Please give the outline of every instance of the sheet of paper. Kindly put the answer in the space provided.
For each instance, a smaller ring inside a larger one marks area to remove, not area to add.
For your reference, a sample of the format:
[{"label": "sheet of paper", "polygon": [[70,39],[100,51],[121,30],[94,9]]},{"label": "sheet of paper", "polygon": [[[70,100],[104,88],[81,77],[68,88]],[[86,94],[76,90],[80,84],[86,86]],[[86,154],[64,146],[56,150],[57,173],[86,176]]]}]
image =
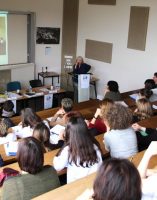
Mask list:
[{"label": "sheet of paper", "polygon": [[89,74],[83,74],[79,75],[81,76],[81,88],[89,88],[90,76]]},{"label": "sheet of paper", "polygon": [[57,135],[59,135],[61,131],[65,130],[65,127],[58,124],[56,125],[52,128],[51,127],[50,133],[53,134],[53,133]]},{"label": "sheet of paper", "polygon": [[120,104],[126,107],[128,107],[128,105],[123,101],[115,101],[116,104]]},{"label": "sheet of paper", "polygon": [[16,156],[17,151],[18,147],[18,142],[11,142],[4,144],[4,148],[7,156]]},{"label": "sheet of paper", "polygon": [[16,114],[17,112],[17,100],[12,100],[13,105],[14,103],[14,108],[13,109]]},{"label": "sheet of paper", "polygon": [[138,93],[134,93],[136,94],[129,95],[132,99],[137,100],[139,99],[139,94]]},{"label": "sheet of paper", "polygon": [[52,108],[53,104],[53,94],[47,94],[45,95],[44,96],[44,109],[47,109]]}]

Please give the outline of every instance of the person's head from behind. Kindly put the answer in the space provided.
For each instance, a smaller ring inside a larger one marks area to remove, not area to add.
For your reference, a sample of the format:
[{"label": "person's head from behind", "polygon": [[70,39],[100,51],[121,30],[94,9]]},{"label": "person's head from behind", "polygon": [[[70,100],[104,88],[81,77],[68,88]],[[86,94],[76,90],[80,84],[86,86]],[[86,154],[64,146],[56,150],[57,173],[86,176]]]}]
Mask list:
[{"label": "person's head from behind", "polygon": [[83,62],[84,64],[84,61],[82,56],[78,56],[76,59],[76,64],[81,65]]},{"label": "person's head from behind", "polygon": [[136,168],[129,160],[112,158],[112,159],[107,160],[103,163],[98,171],[97,176],[94,182],[94,186],[93,188],[94,190],[93,199],[96,200],[141,200],[142,193],[141,190],[141,179],[137,169]]},{"label": "person's head from behind", "polygon": [[14,105],[12,101],[10,100],[6,101],[3,105],[3,110],[7,112],[13,112]]},{"label": "person's head from behind", "polygon": [[110,81],[107,83],[108,89],[109,91],[114,92],[119,92],[119,87],[117,82],[115,81]]},{"label": "person's head from behind", "polygon": [[101,106],[100,105],[101,112],[101,116],[100,117],[104,116],[106,112],[107,114],[108,111],[108,109],[109,111],[114,104],[114,102],[113,101],[109,99],[105,99],[104,101],[103,99],[103,102]]},{"label": "person's head from behind", "polygon": [[43,149],[41,144],[36,138],[32,137],[28,137],[21,140],[20,141],[18,145],[17,157],[17,161],[21,170],[27,172],[31,174],[35,174],[41,171],[43,167],[44,160]]},{"label": "person's head from behind", "polygon": [[156,87],[155,83],[153,79],[148,79],[143,83],[145,84],[145,88],[146,90],[150,90],[156,88]]},{"label": "person's head from behind", "polygon": [[156,85],[157,83],[157,72],[155,72],[154,75],[153,79]]},{"label": "person's head from behind", "polygon": [[26,108],[22,110],[21,113],[22,126],[24,127],[29,126],[32,128],[38,123],[41,122],[41,118],[30,108]]},{"label": "person's head from behind", "polygon": [[3,119],[0,118],[0,137],[5,137],[7,135],[7,131],[8,127],[7,127],[6,123],[4,123]]},{"label": "person's head from behind", "polygon": [[86,162],[87,166],[95,164],[98,160],[96,152],[94,148],[94,144],[98,146],[99,147],[98,143],[95,140],[90,134],[87,126],[83,118],[81,117],[72,117],[70,118],[65,131],[65,139],[66,143],[69,147],[69,161],[70,163],[73,162],[77,165],[78,165],[77,161],[79,157],[79,165],[83,166],[83,163]]},{"label": "person's head from behind", "polygon": [[137,109],[137,115],[139,115],[140,119],[141,120],[151,117],[153,114],[153,112],[151,104],[146,98],[141,98],[143,99],[139,99],[136,103]]},{"label": "person's head from behind", "polygon": [[107,124],[109,126],[110,130],[121,130],[129,128],[131,125],[133,116],[132,113],[129,108],[126,107],[120,104],[114,104],[106,113],[105,111],[103,116],[102,114],[102,118],[104,119],[105,124]]},{"label": "person's head from behind", "polygon": [[61,102],[61,106],[62,108],[65,112],[66,113],[70,112],[73,108],[73,103],[72,99],[68,98],[63,98]]},{"label": "person's head from behind", "polygon": [[37,139],[39,141],[40,141],[43,146],[47,147],[49,145],[50,135],[50,131],[48,127],[42,122],[40,123],[38,123],[34,128],[33,133],[33,137]]}]

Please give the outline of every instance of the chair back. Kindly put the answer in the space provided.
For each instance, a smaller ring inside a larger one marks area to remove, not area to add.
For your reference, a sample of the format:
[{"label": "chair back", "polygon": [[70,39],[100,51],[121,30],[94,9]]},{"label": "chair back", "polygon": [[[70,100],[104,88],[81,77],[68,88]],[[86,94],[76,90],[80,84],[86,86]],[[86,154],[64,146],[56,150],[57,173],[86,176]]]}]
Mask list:
[{"label": "chair back", "polygon": [[32,88],[39,87],[43,86],[41,80],[35,79],[37,80],[31,80],[29,81],[30,85]]},{"label": "chair back", "polygon": [[11,91],[21,90],[21,85],[19,81],[12,81],[14,82],[9,82],[7,85],[7,90],[8,92]]}]

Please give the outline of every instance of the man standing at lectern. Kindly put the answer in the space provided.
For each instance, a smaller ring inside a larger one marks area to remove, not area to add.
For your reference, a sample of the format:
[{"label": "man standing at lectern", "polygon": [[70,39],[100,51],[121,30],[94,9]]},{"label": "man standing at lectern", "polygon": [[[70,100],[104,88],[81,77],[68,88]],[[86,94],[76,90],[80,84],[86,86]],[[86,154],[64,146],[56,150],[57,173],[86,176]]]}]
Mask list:
[{"label": "man standing at lectern", "polygon": [[83,57],[79,56],[78,56],[74,65],[73,66],[73,80],[74,94],[74,98],[75,102],[78,102],[78,74],[86,74],[91,68],[91,66],[85,63],[84,62]]}]

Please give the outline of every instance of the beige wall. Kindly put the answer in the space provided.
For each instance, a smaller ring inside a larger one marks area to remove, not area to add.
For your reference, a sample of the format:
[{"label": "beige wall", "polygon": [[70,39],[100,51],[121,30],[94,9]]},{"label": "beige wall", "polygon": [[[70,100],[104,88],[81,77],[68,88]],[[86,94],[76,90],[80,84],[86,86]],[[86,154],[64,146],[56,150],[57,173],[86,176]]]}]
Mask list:
[{"label": "beige wall", "polygon": [[[132,1],[128,0],[117,0],[117,6],[88,5],[88,0],[79,0],[79,14],[78,27],[77,50],[77,55],[85,56],[85,43],[86,39],[99,41],[113,43],[113,49],[112,62],[111,64],[86,58],[85,61],[92,65],[94,73],[100,80],[98,83],[98,94],[103,96],[104,86],[108,80],[114,80],[118,81],[121,91],[126,91],[143,87],[143,83],[146,78],[151,78],[153,74],[156,70],[157,60],[157,25],[156,21],[157,15],[157,0],[141,0],[143,1],[136,0]],[[24,1],[18,0],[0,0],[0,9],[23,11],[31,11],[36,12],[36,22],[37,26],[62,27],[63,5],[63,0],[28,0]],[[127,44],[130,12],[130,6],[146,6],[150,7],[147,37],[146,44],[146,51],[140,51],[127,48]],[[52,56],[44,56],[45,50],[44,45],[36,45],[36,63],[37,67],[36,72],[41,71],[42,66],[48,66],[48,69],[53,71],[60,72],[61,68],[61,56],[62,40],[59,45],[52,45]]]},{"label": "beige wall", "polygon": [[[117,0],[117,6],[111,6],[88,5],[88,0],[80,0],[79,11],[78,31],[77,50],[77,55],[85,56],[85,40],[88,39],[105,42],[113,43],[113,49],[112,62],[111,64],[89,59],[84,60],[93,66],[94,73],[100,80],[98,83],[98,94],[103,95],[104,90],[104,86],[108,80],[114,80],[118,81],[121,91],[126,91],[143,87],[143,83],[147,78],[151,78],[156,70],[157,71],[157,8],[157,0],[141,0],[143,1],[136,0],[132,1],[128,0]],[[130,10],[130,6],[146,6],[150,7],[150,8],[147,37],[146,44],[146,51],[140,51],[127,48],[128,31],[129,25]]]},{"label": "beige wall", "polygon": [[[0,9],[4,10],[17,11],[28,11],[35,12],[36,14],[36,23],[37,27],[60,27],[62,32],[62,22],[63,4],[63,0],[25,0],[27,1],[21,0],[13,0],[15,1],[9,0],[0,0]],[[38,71],[41,71],[42,67],[47,66],[48,66],[48,70],[59,72],[61,71],[61,46],[62,42],[60,39],[60,44],[58,45],[36,45],[36,54],[35,58],[36,68],[36,75]],[[45,56],[45,46],[52,47],[52,54],[50,55]],[[48,79],[49,80],[46,80],[48,84],[52,81]],[[62,37],[62,33],[60,37],[61,39]]]}]

